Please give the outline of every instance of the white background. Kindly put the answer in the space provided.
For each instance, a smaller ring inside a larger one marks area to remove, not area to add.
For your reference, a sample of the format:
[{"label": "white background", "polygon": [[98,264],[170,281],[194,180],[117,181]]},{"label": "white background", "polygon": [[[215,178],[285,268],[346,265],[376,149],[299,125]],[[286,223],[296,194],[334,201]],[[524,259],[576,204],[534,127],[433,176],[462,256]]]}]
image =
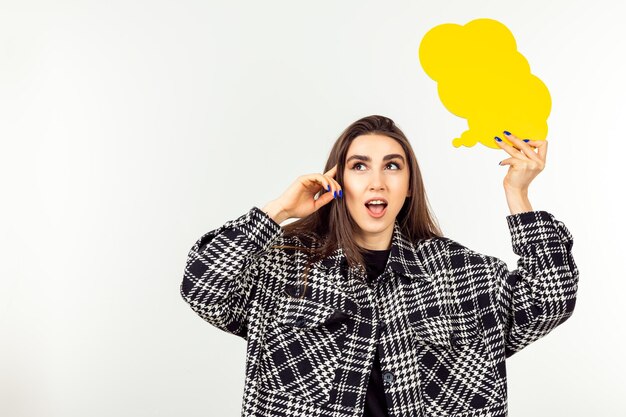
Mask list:
[{"label": "white background", "polygon": [[532,208],[549,211],[566,224],[574,236],[574,256],[580,271],[579,297],[573,318],[507,361],[510,416],[611,416],[623,413],[624,365],[624,173],[623,129],[626,64],[621,43],[626,37],[622,2],[571,1],[313,1],[0,1],[0,219],[0,415],[9,417],[148,416],[236,416],[241,413],[246,343],[203,322],[184,302],[179,293],[187,253],[199,236],[279,196],[298,175],[322,171],[332,144],[344,128],[360,117],[378,113],[392,118],[410,138],[422,169],[430,203],[446,235],[479,252],[505,259],[512,270],[516,265],[505,217],[509,213],[501,183],[508,168],[497,165],[509,154],[482,146],[455,149],[450,142],[466,128],[466,121],[449,113],[438,100],[435,83],[422,70],[417,56],[420,39],[431,27],[444,23],[464,24],[481,16],[501,21],[512,31],[532,70],[548,86],[552,99],[547,166],[530,187]]}]

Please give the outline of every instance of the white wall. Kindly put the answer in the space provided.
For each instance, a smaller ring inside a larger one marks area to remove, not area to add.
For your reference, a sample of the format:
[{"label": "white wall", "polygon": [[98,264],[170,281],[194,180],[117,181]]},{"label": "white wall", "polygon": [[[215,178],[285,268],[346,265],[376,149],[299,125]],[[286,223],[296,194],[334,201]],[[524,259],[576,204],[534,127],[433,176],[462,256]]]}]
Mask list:
[{"label": "white wall", "polygon": [[279,196],[297,175],[321,171],[333,141],[350,122],[372,113],[391,116],[411,139],[424,174],[429,199],[446,235],[480,252],[500,257],[516,267],[505,217],[509,213],[501,183],[507,169],[497,164],[508,156],[503,150],[452,147],[451,140],[465,129],[465,122],[446,111],[438,100],[435,83],[423,73],[416,55],[421,37],[433,26],[447,22],[463,24],[480,16],[499,20],[510,28],[533,71],[548,85],[553,99],[547,166],[530,187],[532,207],[549,211],[566,224],[574,236],[574,255],[581,274],[577,307],[571,320],[508,360],[510,416],[567,416],[616,415],[622,412],[625,277],[623,197],[625,58],[617,40],[626,38],[621,2],[564,1],[313,1],[19,1],[0,0],[0,166],[2,231],[0,235],[0,415],[13,417],[144,416],[235,416],[240,414],[245,358],[245,341],[211,327],[194,314],[178,294],[188,249],[203,233]]}]

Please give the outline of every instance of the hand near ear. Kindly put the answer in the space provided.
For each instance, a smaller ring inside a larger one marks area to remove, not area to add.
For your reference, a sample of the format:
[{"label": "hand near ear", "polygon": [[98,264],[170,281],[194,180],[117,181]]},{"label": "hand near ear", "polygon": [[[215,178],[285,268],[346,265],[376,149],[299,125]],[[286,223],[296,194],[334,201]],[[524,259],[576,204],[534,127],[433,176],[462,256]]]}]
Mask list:
[{"label": "hand near ear", "polygon": [[[343,197],[343,191],[341,185],[334,179],[337,169],[337,164],[324,174],[317,173],[307,174],[299,176],[283,194],[279,198],[268,203],[262,210],[279,224],[283,221],[292,218],[302,218],[307,216],[332,201]],[[320,193],[317,199],[314,196]]]}]

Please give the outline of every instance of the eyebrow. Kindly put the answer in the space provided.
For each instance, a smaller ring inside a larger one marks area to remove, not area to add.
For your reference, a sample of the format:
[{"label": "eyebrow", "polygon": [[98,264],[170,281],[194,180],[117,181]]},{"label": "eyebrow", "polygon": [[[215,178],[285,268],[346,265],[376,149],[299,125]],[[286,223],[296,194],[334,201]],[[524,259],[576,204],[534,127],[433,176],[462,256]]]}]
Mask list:
[{"label": "eyebrow", "polygon": [[[369,156],[363,155],[352,155],[346,160],[346,164],[352,160],[354,159],[369,162],[371,162],[371,158]],[[383,161],[387,161],[392,159],[399,158],[404,164],[405,162],[404,158],[402,155],[398,154],[390,154],[383,157]]]}]

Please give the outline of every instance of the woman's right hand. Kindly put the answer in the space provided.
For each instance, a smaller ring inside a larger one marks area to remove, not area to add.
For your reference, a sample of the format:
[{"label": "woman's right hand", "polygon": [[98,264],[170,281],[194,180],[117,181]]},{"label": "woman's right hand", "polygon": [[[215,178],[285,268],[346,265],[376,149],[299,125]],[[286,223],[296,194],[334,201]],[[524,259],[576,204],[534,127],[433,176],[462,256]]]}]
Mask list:
[{"label": "woman's right hand", "polygon": [[[298,177],[286,191],[277,199],[267,204],[263,209],[271,218],[279,224],[283,221],[290,218],[301,218],[306,217],[331,201],[335,198],[341,198],[343,193],[340,185],[334,178],[338,166],[336,165],[324,174],[308,174]],[[331,191],[322,194],[316,199],[313,197],[319,192],[323,190]]]}]

